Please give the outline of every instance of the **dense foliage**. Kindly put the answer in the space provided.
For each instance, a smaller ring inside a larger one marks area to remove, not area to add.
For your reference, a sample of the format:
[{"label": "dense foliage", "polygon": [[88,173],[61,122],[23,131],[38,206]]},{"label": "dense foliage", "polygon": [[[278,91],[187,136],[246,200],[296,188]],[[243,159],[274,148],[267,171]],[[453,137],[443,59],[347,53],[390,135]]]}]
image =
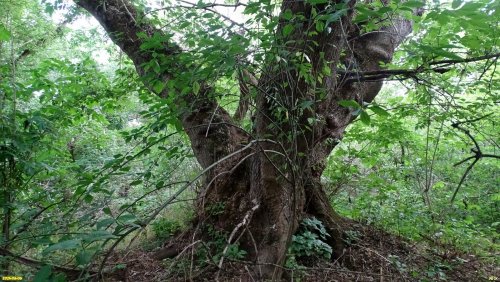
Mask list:
[{"label": "dense foliage", "polygon": [[[172,98],[164,99],[152,94],[171,88],[178,92],[200,92],[200,81],[207,81],[216,89],[217,101],[233,113],[237,110],[240,93],[239,80],[244,70],[259,75],[258,63],[273,59],[278,64],[297,64],[305,79],[315,81],[304,53],[275,55],[273,48],[277,3],[261,0],[241,4],[227,3],[230,10],[238,8],[245,22],[240,23],[218,12],[217,5],[179,1],[158,6],[154,1],[133,1],[158,27],[168,27],[181,47],[189,51],[178,57],[179,65],[198,64],[195,72],[172,78],[168,85],[151,77],[139,77],[129,59],[108,40],[103,30],[74,4],[64,1],[0,0],[0,199],[2,230],[0,241],[0,269],[6,275],[18,274],[35,281],[64,281],[76,273],[82,278],[125,267],[106,264],[115,251],[137,248],[152,250],[189,225],[193,214],[192,205],[204,173],[197,164],[188,140],[177,117]],[[450,3],[439,2],[397,1],[387,6],[378,1],[357,6],[357,22],[373,21],[399,12],[415,21],[415,31],[398,51],[390,69],[400,70],[385,86],[375,102],[363,106],[352,100],[342,101],[342,106],[356,108],[359,116],[328,160],[327,168],[322,176],[333,206],[344,216],[377,226],[411,240],[440,248],[454,248],[477,255],[486,260],[498,259],[500,222],[498,106],[500,77],[498,69],[500,1],[454,1]],[[291,245],[287,267],[298,267],[297,256],[330,257],[332,249],[322,241],[328,236],[320,221],[312,218],[304,220]],[[217,253],[204,255],[218,265],[225,257],[233,260],[243,259],[246,253],[236,243],[226,246],[227,235],[214,230],[209,248]],[[322,32],[345,12],[341,9],[316,18],[313,32]],[[153,36],[141,49],[156,50],[167,39]],[[145,68],[160,74],[165,59],[158,55],[158,59],[147,63]],[[304,111],[315,102],[306,100],[297,105],[297,111]],[[251,117],[244,117],[240,126],[251,131]],[[423,17],[413,17],[412,9],[426,7]],[[208,208],[215,215],[224,207],[214,205]],[[287,25],[281,31],[286,35],[296,27]],[[143,80],[152,80],[152,89],[145,88]],[[365,25],[366,31],[375,30],[377,26]],[[289,119],[285,108],[280,119]],[[436,66],[447,71],[428,71]],[[321,0],[310,0],[314,4],[327,3]],[[207,261],[197,263],[201,269]]]}]

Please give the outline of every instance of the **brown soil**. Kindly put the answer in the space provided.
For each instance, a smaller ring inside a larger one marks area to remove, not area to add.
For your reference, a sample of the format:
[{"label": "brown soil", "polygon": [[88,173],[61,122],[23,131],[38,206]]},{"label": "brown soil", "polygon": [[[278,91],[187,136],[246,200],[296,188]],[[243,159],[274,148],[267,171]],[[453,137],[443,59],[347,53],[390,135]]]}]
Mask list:
[{"label": "brown soil", "polygon": [[[462,253],[448,246],[439,245],[429,242],[412,243],[405,239],[370,226],[353,223],[348,238],[349,247],[339,260],[334,262],[326,262],[308,258],[297,259],[299,263],[307,266],[290,269],[285,269],[284,281],[404,281],[500,281],[500,267],[493,262],[489,262],[474,255]],[[219,281],[241,281],[233,277],[241,277],[246,272],[251,263],[230,261],[226,259],[222,270],[218,271],[214,263],[208,263],[202,267],[197,267],[196,257],[191,264],[191,250],[185,251],[181,257],[161,262],[152,259],[150,253],[138,249],[125,254],[116,254],[113,258],[113,264],[126,264],[123,279],[114,281],[215,281],[217,276]]]}]

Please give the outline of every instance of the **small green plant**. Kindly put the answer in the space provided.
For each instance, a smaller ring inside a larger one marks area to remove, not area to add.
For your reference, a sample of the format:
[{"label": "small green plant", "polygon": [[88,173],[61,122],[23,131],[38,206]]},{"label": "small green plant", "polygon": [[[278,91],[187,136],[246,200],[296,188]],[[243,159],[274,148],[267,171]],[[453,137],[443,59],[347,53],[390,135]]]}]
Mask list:
[{"label": "small green plant", "polygon": [[301,278],[304,276],[306,268],[300,264],[295,256],[296,255],[291,254],[290,249],[289,250],[285,263],[284,267],[290,271],[290,275],[292,279],[291,281],[301,281]]},{"label": "small green plant", "polygon": [[[215,255],[213,256],[213,260],[218,263],[222,256],[226,247],[227,243],[227,235],[224,231],[217,230],[211,225],[207,226],[207,231],[212,241],[207,242],[207,246],[213,248]],[[225,257],[231,260],[241,260],[246,256],[247,252],[239,248],[239,244],[238,242],[228,245],[226,250],[224,256]]]},{"label": "small green plant", "polygon": [[351,245],[360,240],[360,238],[361,234],[357,231],[355,230],[349,230],[345,231],[345,238],[343,239],[344,241],[347,245]]},{"label": "small green plant", "polygon": [[440,262],[436,262],[436,264],[429,267],[425,273],[426,277],[427,277],[434,280],[442,281],[446,281],[447,279],[446,270],[450,270],[452,268],[448,265]]},{"label": "small green plant", "polygon": [[156,238],[163,240],[169,239],[172,236],[182,228],[181,224],[177,221],[165,218],[162,218],[152,224],[154,234],[155,234]]},{"label": "small green plant", "polygon": [[332,249],[325,241],[329,235],[324,226],[322,222],[317,219],[313,217],[311,218],[307,218],[303,220],[300,226],[298,234],[292,236],[292,243],[290,247],[290,255],[298,257],[316,257],[328,259],[330,258],[332,253]]},{"label": "small green plant", "polygon": [[[246,250],[240,249],[238,242],[234,244],[230,244],[227,249],[226,253],[224,255],[225,258],[231,260],[240,260],[244,259],[247,254]],[[223,252],[219,252],[214,256],[214,260],[218,263],[222,257]]]},{"label": "small green plant", "polygon": [[409,270],[408,269],[407,265],[403,262],[402,262],[398,256],[394,255],[389,255],[388,257],[390,262],[393,264],[400,273],[405,273]]},{"label": "small green plant", "polygon": [[207,210],[207,213],[212,216],[215,216],[219,215],[223,213],[225,208],[225,203],[223,202],[217,202],[208,206],[206,210]]}]

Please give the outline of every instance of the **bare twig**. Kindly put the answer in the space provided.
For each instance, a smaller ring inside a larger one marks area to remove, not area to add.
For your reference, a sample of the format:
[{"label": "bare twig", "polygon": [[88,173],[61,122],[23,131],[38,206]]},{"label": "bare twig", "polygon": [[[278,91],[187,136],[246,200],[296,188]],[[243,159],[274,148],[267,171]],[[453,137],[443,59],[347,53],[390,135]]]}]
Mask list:
[{"label": "bare twig", "polygon": [[7,244],[8,247],[13,241],[15,239],[22,233],[27,230],[32,223],[43,213],[50,208],[57,205],[62,203],[65,200],[48,205],[47,207],[43,208],[36,213],[30,220],[23,225],[21,227],[16,233],[16,234],[12,236]]},{"label": "bare twig", "polygon": [[[199,240],[198,240],[188,245],[181,251],[179,253],[176,257],[175,259],[179,258],[180,257],[189,249],[193,247],[197,244],[203,241]],[[169,269],[172,269],[174,266],[176,262],[176,260],[174,260],[170,266]]]},{"label": "bare twig", "polygon": [[[231,26],[228,27],[230,28],[233,26],[237,26],[246,31],[246,32],[250,32],[250,31],[244,24],[240,23],[237,22],[221,13],[216,10],[212,9],[213,8],[219,6],[223,6],[223,4],[201,4],[201,5],[182,0],[179,0],[179,2],[183,3],[190,6],[177,6],[181,8],[186,8],[201,9],[215,14],[219,16],[225,20],[226,21],[231,23]],[[227,7],[233,7],[237,8],[239,6],[244,6],[244,4],[237,3],[239,4],[228,4],[231,6],[224,6]]]},{"label": "bare twig", "polygon": [[470,156],[459,162],[453,165],[456,167],[474,158],[474,160],[466,169],[460,180],[458,185],[454,192],[450,202],[453,203],[460,188],[464,182],[467,176],[476,163],[482,158],[488,157],[489,158],[493,158],[500,159],[500,156],[491,154],[485,154],[483,153],[479,144],[469,130],[460,126],[462,124],[475,122],[483,119],[493,114],[491,113],[481,117],[469,120],[458,122],[453,123],[451,127],[458,129],[466,134],[469,138],[473,142],[475,147],[470,150],[475,155]]},{"label": "bare twig", "polygon": [[226,254],[233,239],[237,232],[241,227],[246,226],[249,222],[254,212],[259,208],[259,204],[255,202],[255,206],[250,210],[247,213],[244,217],[242,221],[234,228],[230,235],[228,239],[228,242],[223,251],[218,266],[219,269],[216,275],[216,276],[215,280],[218,281],[219,276],[224,260]]},{"label": "bare twig", "polygon": [[448,64],[452,64],[465,63],[478,61],[485,60],[493,58],[497,58],[500,57],[500,53],[496,53],[492,54],[489,54],[477,57],[468,58],[464,59],[447,60],[443,60],[434,62],[430,62],[429,65],[435,65]]}]

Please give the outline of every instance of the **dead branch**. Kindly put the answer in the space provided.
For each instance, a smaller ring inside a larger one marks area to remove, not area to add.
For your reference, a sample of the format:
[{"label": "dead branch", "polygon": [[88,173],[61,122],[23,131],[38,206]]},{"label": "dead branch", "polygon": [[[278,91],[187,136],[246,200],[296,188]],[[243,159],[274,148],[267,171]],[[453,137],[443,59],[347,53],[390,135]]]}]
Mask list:
[{"label": "dead branch", "polygon": [[[394,76],[402,76],[406,78],[410,78],[414,77],[418,74],[428,72],[433,72],[442,74],[452,70],[452,68],[438,67],[432,68],[420,66],[414,69],[396,69],[388,70],[366,71],[347,71],[339,70],[338,72],[341,76],[341,81],[344,81],[344,84],[367,81],[377,81]],[[459,60],[444,60],[432,62],[428,64],[429,66],[442,65],[452,65],[456,64],[473,62],[495,58],[500,57],[500,53],[496,53],[487,55]]]},{"label": "dead branch", "polygon": [[479,144],[469,130],[460,126],[462,124],[475,122],[483,119],[493,114],[491,113],[481,117],[470,120],[466,120],[461,122],[456,122],[452,124],[452,127],[457,129],[465,133],[474,144],[474,148],[471,149],[471,152],[475,155],[470,156],[459,162],[453,165],[454,167],[458,166],[474,158],[474,160],[466,169],[460,180],[458,185],[454,192],[450,202],[453,203],[460,188],[464,182],[467,176],[470,172],[474,166],[480,159],[485,157],[492,158],[500,159],[500,156],[491,154],[485,154],[483,153]]},{"label": "dead branch", "polygon": [[249,222],[251,217],[255,211],[259,208],[259,204],[257,202],[254,207],[250,210],[247,213],[243,219],[233,230],[230,235],[228,239],[228,241],[222,253],[221,258],[218,265],[219,270],[216,275],[216,279],[214,280],[218,281],[219,274],[223,264],[225,256],[233,239],[237,232],[241,227],[246,226]]}]

